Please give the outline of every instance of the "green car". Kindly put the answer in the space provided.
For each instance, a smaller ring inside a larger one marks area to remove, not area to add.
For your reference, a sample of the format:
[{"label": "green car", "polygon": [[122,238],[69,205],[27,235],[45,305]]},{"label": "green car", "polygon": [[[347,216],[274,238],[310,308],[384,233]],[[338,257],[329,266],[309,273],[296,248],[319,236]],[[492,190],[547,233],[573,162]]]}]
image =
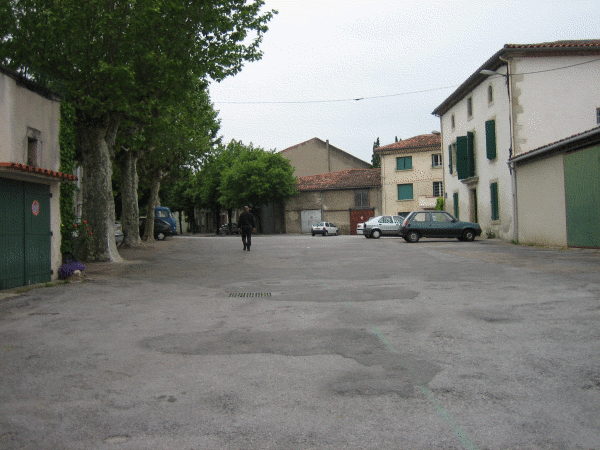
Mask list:
[{"label": "green car", "polygon": [[456,238],[462,241],[473,241],[476,236],[480,236],[482,232],[481,228],[478,223],[463,222],[456,219],[451,215],[444,211],[413,211],[405,218],[399,231],[399,235],[404,238],[407,242],[416,243],[421,237],[432,238]]}]

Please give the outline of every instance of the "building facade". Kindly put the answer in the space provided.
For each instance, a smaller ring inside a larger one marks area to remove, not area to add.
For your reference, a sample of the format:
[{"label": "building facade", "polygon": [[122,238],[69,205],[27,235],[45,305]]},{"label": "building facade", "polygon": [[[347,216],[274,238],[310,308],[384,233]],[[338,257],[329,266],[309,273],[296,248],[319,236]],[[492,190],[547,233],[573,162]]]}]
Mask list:
[{"label": "building facade", "polygon": [[75,176],[58,172],[60,163],[59,150],[60,98],[49,90],[28,80],[16,73],[0,67],[0,156],[0,289],[5,289],[50,281],[57,278],[61,260],[60,246],[61,242],[59,201],[60,197],[59,186],[60,181],[75,181]]},{"label": "building facade", "polygon": [[370,169],[372,165],[340,149],[329,144],[329,141],[323,141],[316,137],[283,150],[279,153],[288,160],[295,169],[294,176],[301,177],[315,175],[350,169]]},{"label": "building facade", "polygon": [[298,181],[298,194],[288,201],[285,206],[285,224],[287,233],[310,233],[312,224],[321,221],[333,222],[338,228],[340,234],[356,234],[356,223],[365,221],[369,218],[380,214],[381,196],[381,180],[380,169],[375,169],[351,169],[319,175],[300,177]]},{"label": "building facade", "polygon": [[381,166],[382,206],[382,214],[406,216],[410,211],[425,209],[434,209],[438,198],[444,196],[443,179],[443,164],[440,134],[433,133],[414,137],[374,149],[376,153],[380,155]]},{"label": "building facade", "polygon": [[[432,113],[440,117],[442,132],[442,148],[444,152],[444,183],[447,197],[446,208],[460,219],[478,222],[486,234],[506,239],[519,240],[517,206],[517,174],[510,159],[594,127],[600,119],[600,90],[593,88],[600,80],[600,40],[588,41],[562,41],[539,44],[506,45],[481,66]],[[539,195],[545,194],[540,188]]]}]

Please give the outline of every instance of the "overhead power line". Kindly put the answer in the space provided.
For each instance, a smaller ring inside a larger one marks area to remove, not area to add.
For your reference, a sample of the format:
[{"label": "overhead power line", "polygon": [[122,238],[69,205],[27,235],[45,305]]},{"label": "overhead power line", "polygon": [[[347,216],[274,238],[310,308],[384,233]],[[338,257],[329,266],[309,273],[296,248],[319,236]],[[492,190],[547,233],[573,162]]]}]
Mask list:
[{"label": "overhead power line", "polygon": [[[436,91],[459,87],[461,85],[453,85],[449,86],[413,91],[384,95],[353,98],[322,100],[289,101],[216,101],[215,104],[305,104],[328,103],[350,102],[374,99],[388,98]],[[592,63],[600,60],[600,58],[584,62],[561,67],[529,72],[509,74],[510,76],[521,75],[526,75],[542,73],[566,69]]]}]

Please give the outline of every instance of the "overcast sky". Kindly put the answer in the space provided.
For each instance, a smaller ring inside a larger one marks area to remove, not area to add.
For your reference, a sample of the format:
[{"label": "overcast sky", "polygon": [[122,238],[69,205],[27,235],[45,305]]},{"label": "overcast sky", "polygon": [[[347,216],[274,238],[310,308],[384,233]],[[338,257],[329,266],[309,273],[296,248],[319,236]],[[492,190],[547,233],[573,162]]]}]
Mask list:
[{"label": "overcast sky", "polygon": [[600,1],[568,1],[386,0],[266,0],[265,8],[279,11],[270,24],[261,46],[264,53],[262,60],[247,64],[239,74],[211,86],[209,93],[221,120],[221,133],[225,142],[235,139],[268,150],[281,150],[317,137],[367,162],[371,162],[373,144],[379,136],[381,145],[440,129],[439,119],[430,113],[486,60],[508,43],[524,44],[577,39],[600,39]]}]

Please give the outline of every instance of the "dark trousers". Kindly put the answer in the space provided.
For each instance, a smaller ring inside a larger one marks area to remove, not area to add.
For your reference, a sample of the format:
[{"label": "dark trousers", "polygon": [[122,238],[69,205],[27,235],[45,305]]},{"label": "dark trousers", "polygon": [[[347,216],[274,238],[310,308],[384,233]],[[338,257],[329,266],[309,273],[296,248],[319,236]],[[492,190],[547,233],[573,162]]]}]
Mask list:
[{"label": "dark trousers", "polygon": [[251,244],[251,239],[252,229],[246,229],[242,228],[241,233],[242,240],[243,242],[244,248],[250,248]]}]

